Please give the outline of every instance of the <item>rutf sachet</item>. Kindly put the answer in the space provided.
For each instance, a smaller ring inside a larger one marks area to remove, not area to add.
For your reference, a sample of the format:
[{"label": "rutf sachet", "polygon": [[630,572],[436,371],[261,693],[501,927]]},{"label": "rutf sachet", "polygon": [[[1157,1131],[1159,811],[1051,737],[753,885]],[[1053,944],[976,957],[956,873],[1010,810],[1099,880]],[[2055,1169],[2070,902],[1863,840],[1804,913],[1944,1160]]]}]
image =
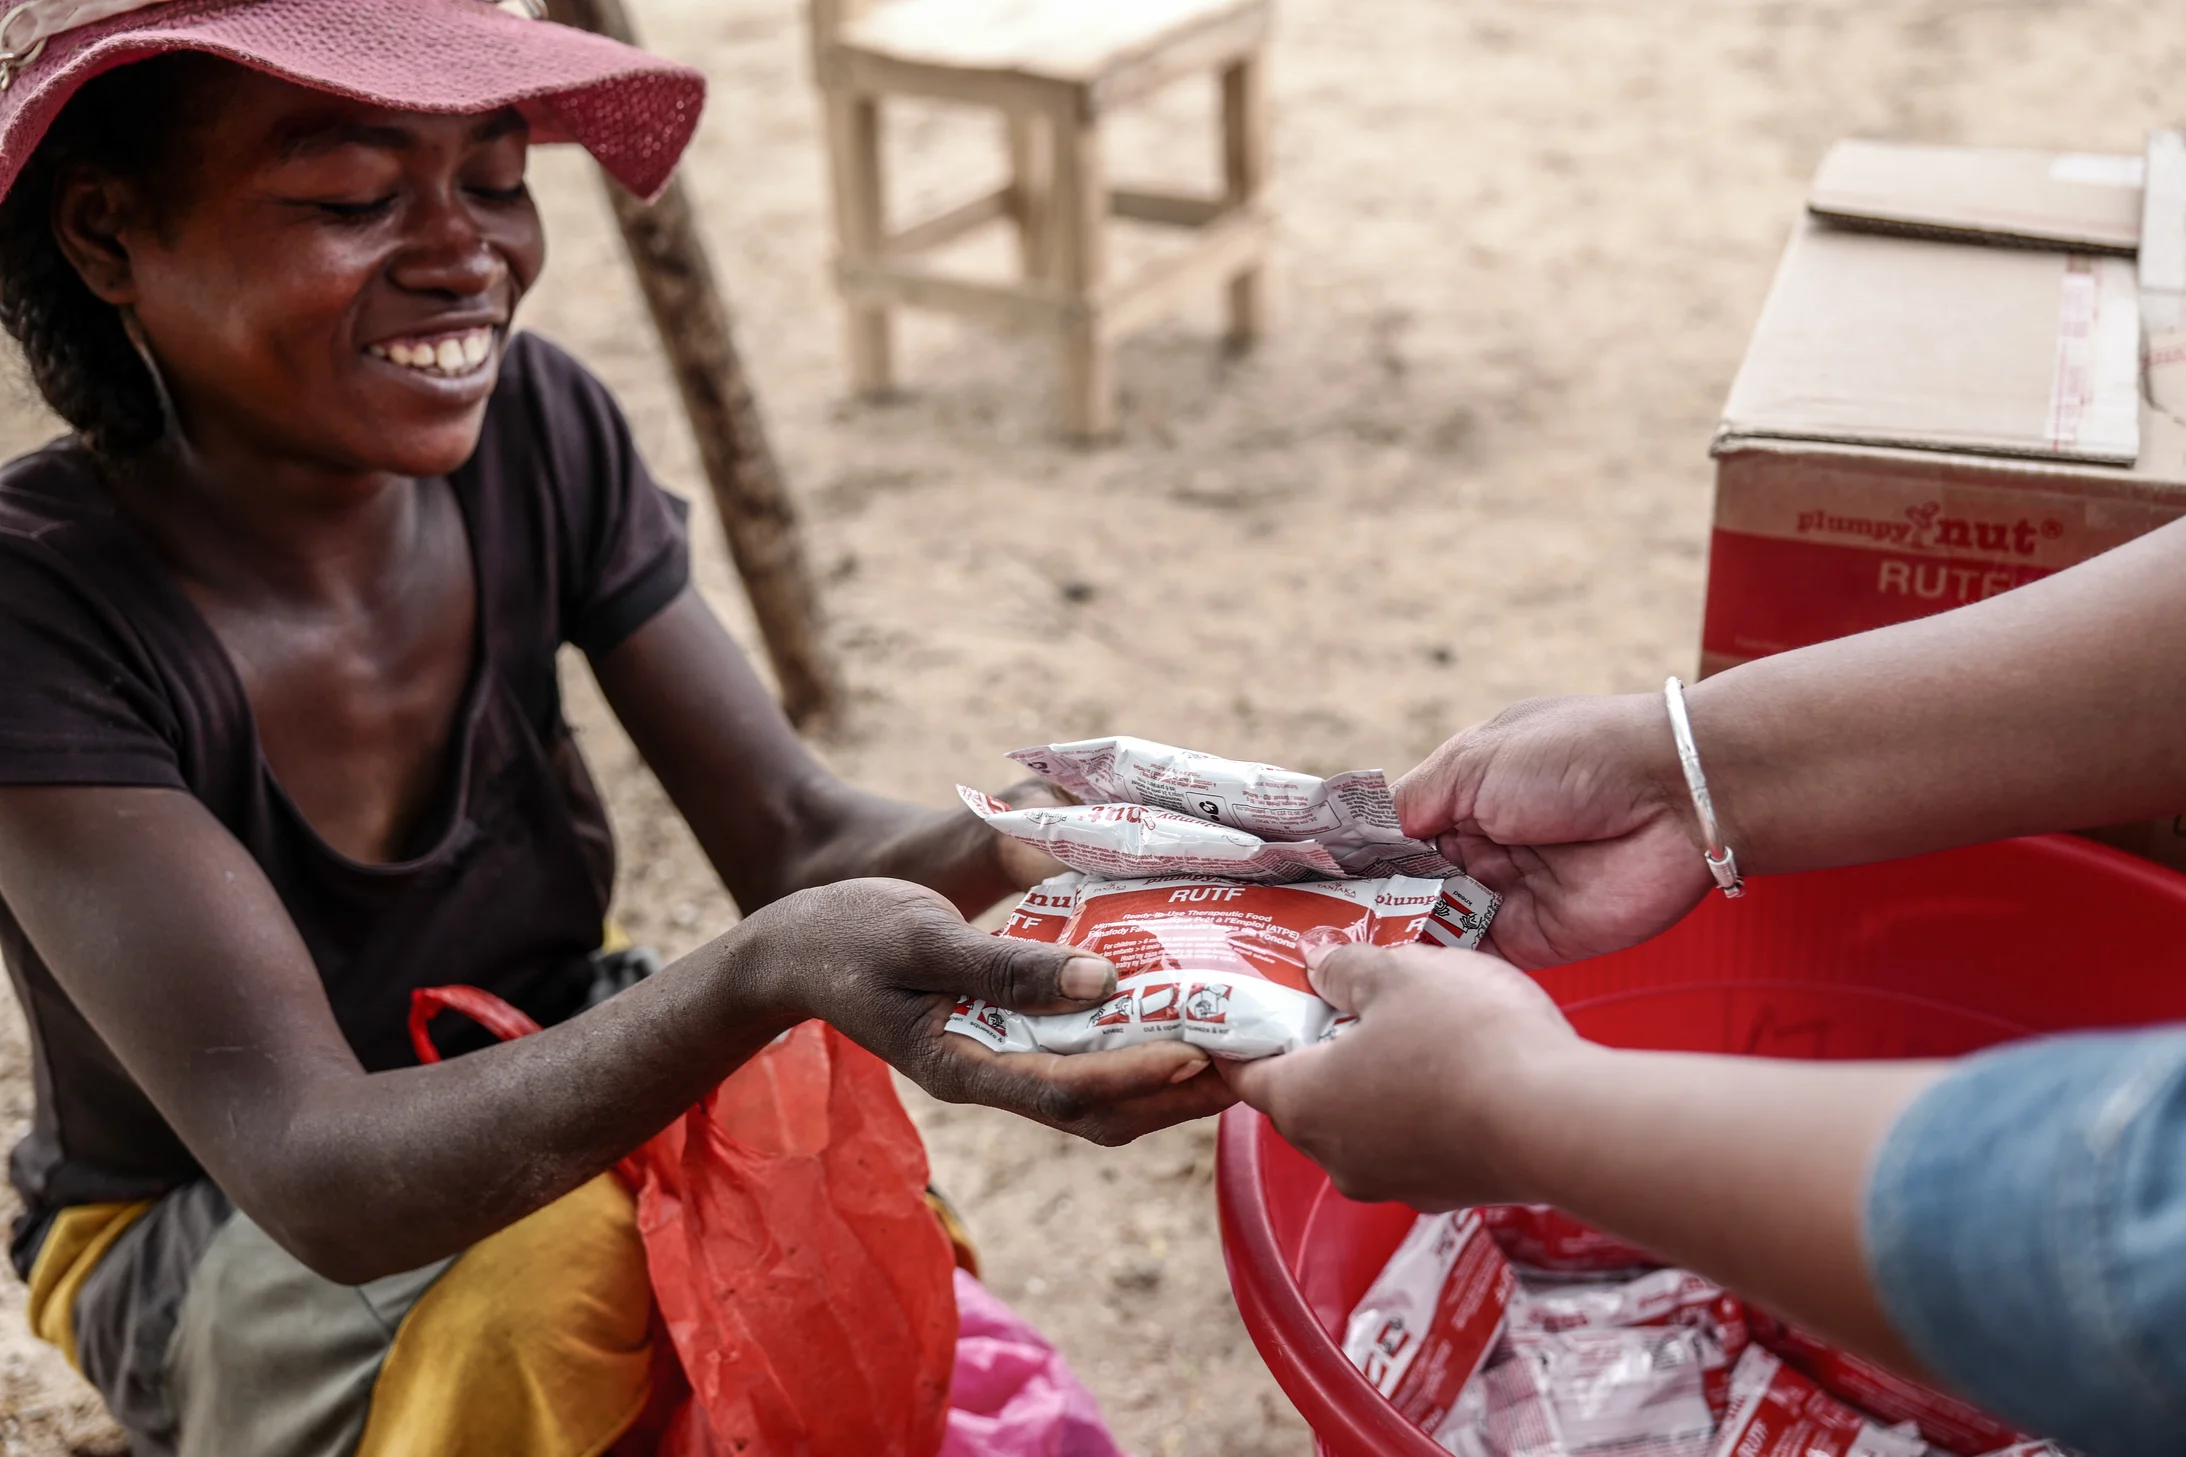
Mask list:
[{"label": "rutf sachet", "polygon": [[1384,775],[1370,770],[1323,779],[1123,737],[1019,751],[1012,756],[1075,797],[1115,796],[1072,805],[1017,810],[977,791],[961,790],[967,804],[998,830],[1049,851],[1074,869],[1030,891],[999,934],[1067,944],[1106,958],[1118,968],[1118,990],[1099,1007],[1063,1014],[1031,1017],[977,1000],[960,1003],[948,1026],[997,1050],[1073,1053],[1174,1038],[1240,1061],[1292,1050],[1336,1034],[1345,1020],[1311,990],[1305,956],[1314,945],[1432,943],[1471,949],[1484,937],[1499,899],[1422,842],[1403,837]]}]

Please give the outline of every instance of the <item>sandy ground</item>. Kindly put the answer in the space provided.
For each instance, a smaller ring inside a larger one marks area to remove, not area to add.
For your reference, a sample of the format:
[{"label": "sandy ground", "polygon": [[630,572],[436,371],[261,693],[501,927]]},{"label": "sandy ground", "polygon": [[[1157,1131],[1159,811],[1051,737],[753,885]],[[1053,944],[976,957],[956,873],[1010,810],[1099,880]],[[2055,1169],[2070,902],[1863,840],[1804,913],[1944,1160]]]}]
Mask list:
[{"label": "sandy ground", "polygon": [[[638,0],[651,43],[707,69],[714,96],[689,169],[787,472],[801,496],[856,703],[848,730],[824,752],[854,780],[940,805],[954,782],[1003,783],[1006,747],[1120,730],[1316,770],[1409,765],[1448,733],[1524,694],[1639,689],[1694,665],[1709,500],[1708,434],[1806,180],[1825,145],[1845,134],[2126,152],[2186,109],[2186,29],[2160,0],[1649,0],[1283,0],[1274,67],[1276,252],[1271,337],[1241,361],[1217,354],[1214,301],[1122,348],[1122,442],[1088,454],[1051,440],[1053,368],[1043,345],[920,318],[901,331],[905,401],[877,408],[846,400],[813,104],[795,0]],[[939,1177],[965,1207],[997,1287],[1060,1342],[1132,1450],[1150,1457],[1306,1452],[1309,1440],[1242,1332],[1221,1271],[1212,1196],[1212,1127],[1185,1128],[1106,1152],[982,1110],[938,1108],[913,1097]],[[660,475],[702,496],[694,454],[583,159],[542,154],[536,173],[557,253],[529,321],[573,347],[618,390]],[[642,938],[678,952],[721,930],[735,912],[577,668],[571,699],[623,835],[622,918]],[[12,1280],[0,1310],[0,1454],[120,1450],[85,1389],[20,1329]],[[999,173],[997,127],[979,114],[908,104],[892,111],[902,207],[960,195]],[[1115,126],[1111,157],[1119,178],[1212,184],[1208,90],[1187,84]],[[0,1121],[27,1113],[23,1044],[10,1007],[0,1040]],[[709,524],[700,578],[742,632],[748,622]],[[4,420],[10,449],[48,428],[20,402]],[[1000,237],[965,247],[967,268],[1007,259]]]}]

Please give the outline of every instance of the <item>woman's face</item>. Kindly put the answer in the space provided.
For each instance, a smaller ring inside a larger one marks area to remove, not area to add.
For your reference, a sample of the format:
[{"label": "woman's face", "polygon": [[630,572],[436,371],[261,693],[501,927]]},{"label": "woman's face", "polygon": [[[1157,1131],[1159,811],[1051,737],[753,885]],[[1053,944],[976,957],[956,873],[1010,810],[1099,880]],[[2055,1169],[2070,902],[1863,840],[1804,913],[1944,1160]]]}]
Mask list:
[{"label": "woman's face", "polygon": [[191,140],[189,169],[156,202],[101,179],[76,178],[62,187],[56,218],[65,245],[97,294],[134,312],[195,447],[270,455],[339,470],[442,475],[473,452],[516,304],[544,264],[543,229],[524,182],[529,134],[518,112],[454,116],[398,112],[328,96],[237,67],[225,69]]}]

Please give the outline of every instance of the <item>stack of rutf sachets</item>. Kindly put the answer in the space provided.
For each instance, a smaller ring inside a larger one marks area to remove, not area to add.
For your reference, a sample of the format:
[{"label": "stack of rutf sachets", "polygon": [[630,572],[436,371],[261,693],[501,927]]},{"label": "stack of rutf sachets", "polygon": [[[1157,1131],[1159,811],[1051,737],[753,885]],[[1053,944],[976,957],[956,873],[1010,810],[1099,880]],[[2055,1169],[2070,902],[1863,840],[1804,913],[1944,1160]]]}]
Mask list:
[{"label": "stack of rutf sachets", "polygon": [[1343,1338],[1346,1355],[1386,1399],[1443,1448],[1466,1457],[1898,1457],[1927,1457],[1931,1450],[1960,1456],[2069,1457],[1954,1397],[1868,1362],[1761,1313],[1698,1275],[1669,1267],[1546,1206],[1498,1205],[1420,1216],[1351,1315]]},{"label": "stack of rutf sachets", "polygon": [[1020,750],[1011,755],[1078,803],[1018,808],[968,788],[959,791],[966,804],[993,828],[1049,852],[1072,869],[1029,892],[1000,934],[1072,945],[1113,961],[1120,977],[1116,994],[1096,1009],[1031,1017],[975,1000],[959,1005],[948,1026],[999,1051],[1081,1052],[1162,1039],[1182,1039],[1228,1059],[1253,1059],[1311,1044],[1339,1031],[1345,1020],[1311,991],[1305,953],[1317,944],[1427,942],[1470,949],[1481,943],[1498,898],[1462,873],[1433,846],[1403,835],[1387,780],[1377,769],[1322,778],[1120,736]]}]

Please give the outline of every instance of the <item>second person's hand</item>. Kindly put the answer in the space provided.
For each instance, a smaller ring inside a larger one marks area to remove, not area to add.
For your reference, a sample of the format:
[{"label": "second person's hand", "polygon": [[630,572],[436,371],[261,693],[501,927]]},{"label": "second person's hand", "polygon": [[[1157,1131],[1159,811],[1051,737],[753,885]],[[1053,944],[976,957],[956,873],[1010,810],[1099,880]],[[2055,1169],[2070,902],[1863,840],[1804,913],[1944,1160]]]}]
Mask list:
[{"label": "second person's hand", "polygon": [[1622,949],[1667,929],[1693,907],[1712,884],[1699,846],[1664,704],[1656,694],[1528,700],[1450,739],[1394,787],[1405,833],[1437,842],[1451,859],[1504,898],[1491,932],[1494,949],[1520,967],[1542,967]]},{"label": "second person's hand", "polygon": [[1488,955],[1416,945],[1394,948],[1351,945],[1313,958],[1313,982],[1324,998],[1360,1019],[1330,1042],[1256,1063],[1218,1065],[1226,1079],[1351,1199],[1400,1201],[1430,1211],[1487,1203],[1546,1203],[1708,1277],[1825,1336],[1919,1376],[1918,1364],[1884,1316],[1862,1244],[1866,1180],[1889,1129],[1944,1069],[1940,1063],[1812,1062],[1613,1049],[1582,1040],[1533,979]]},{"label": "second person's hand", "polygon": [[1524,1143],[1533,1090],[1568,1060],[1583,1059],[1595,1050],[1579,1040],[1545,992],[1526,975],[1485,954],[1417,945],[1398,947],[1350,945],[1308,954],[1312,984],[1331,1005],[1360,1018],[1327,1043],[1255,1062],[1218,1064],[1223,1077],[1247,1103],[1265,1113],[1288,1141],[1328,1171],[1338,1190],[1351,1199],[1400,1201],[1426,1211],[1531,1198],[1513,1155]]}]

